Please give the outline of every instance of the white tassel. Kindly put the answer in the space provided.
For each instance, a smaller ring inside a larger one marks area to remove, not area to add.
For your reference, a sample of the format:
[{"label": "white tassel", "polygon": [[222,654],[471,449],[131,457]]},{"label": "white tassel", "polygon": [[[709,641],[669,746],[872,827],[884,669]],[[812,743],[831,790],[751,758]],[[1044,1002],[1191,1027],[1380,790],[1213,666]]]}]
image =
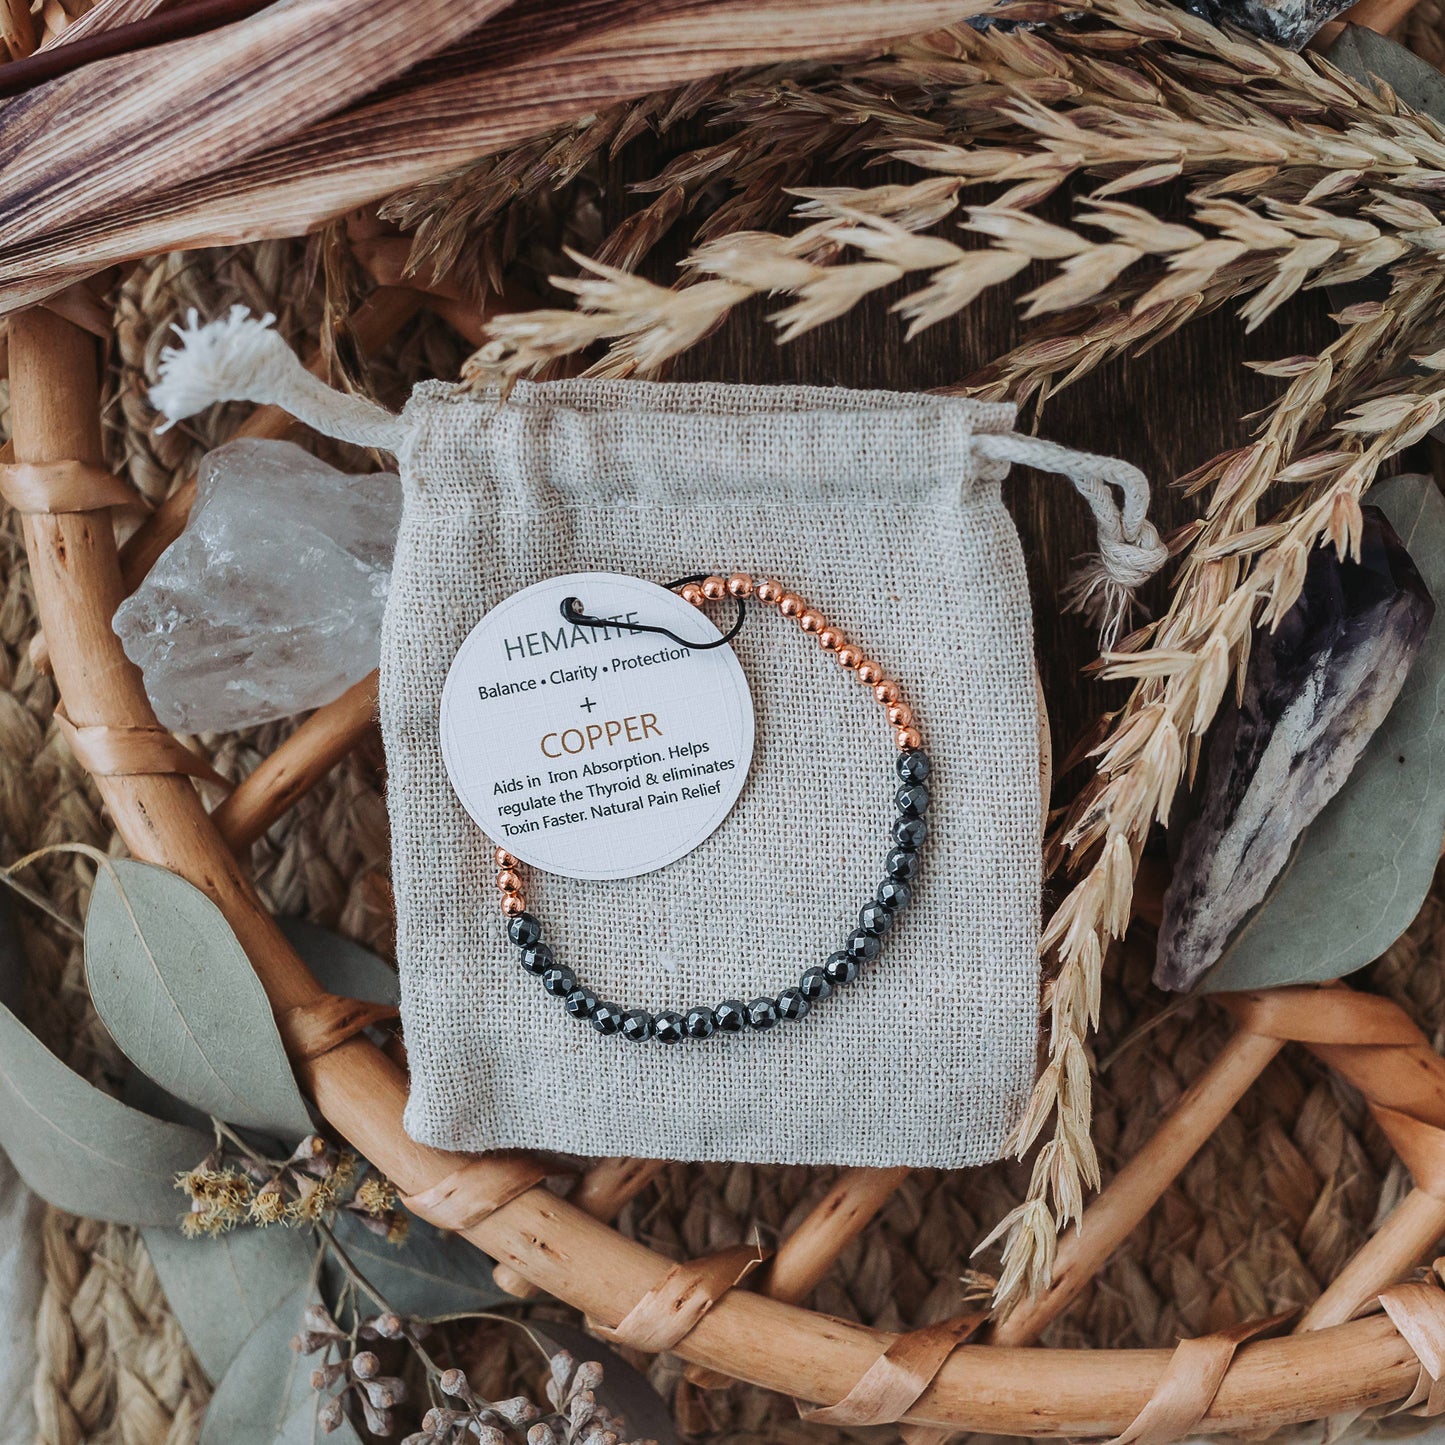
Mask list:
[{"label": "white tassel", "polygon": [[253,319],[245,306],[235,305],[225,318],[201,324],[196,310],[189,311],[185,325],[173,327],[180,343],[162,351],[156,382],[149,392],[153,405],[168,419],[163,429],[218,402],[238,400],[277,405],[317,431],[337,439],[396,453],[405,433],[400,419],[371,401],[337,392],[306,370],[289,346],[273,329],[274,315]]},{"label": "white tassel", "polygon": [[[1100,651],[1110,652],[1133,609],[1136,590],[1166,563],[1170,553],[1147,516],[1150,494],[1148,480],[1138,468],[1122,460],[1073,450],[1042,439],[1010,433],[977,435],[973,440],[976,453],[986,458],[1038,468],[1068,477],[1093,510],[1100,547],[1097,555],[1087,560],[1066,586],[1066,606],[1087,616],[1100,630]],[[1120,508],[1110,487],[1117,488],[1124,502]]]}]

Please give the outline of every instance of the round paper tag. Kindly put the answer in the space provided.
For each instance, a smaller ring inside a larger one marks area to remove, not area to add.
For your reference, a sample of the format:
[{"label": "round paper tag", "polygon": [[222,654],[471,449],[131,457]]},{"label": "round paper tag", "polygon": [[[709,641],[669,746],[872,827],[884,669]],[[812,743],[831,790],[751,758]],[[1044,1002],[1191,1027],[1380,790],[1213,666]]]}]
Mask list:
[{"label": "round paper tag", "polygon": [[580,573],[552,578],[513,594],[488,612],[463,642],[448,673],[441,704],[440,741],[448,775],[468,813],[491,839],[530,865],[568,877],[599,880],[639,876],[671,863],[705,841],[734,806],[750,766],[754,740],[753,704],[746,679],[731,647],[694,651],[655,634],[575,624],[561,616],[562,602],[575,596],[588,616],[664,626],[684,638],[710,641],[722,636],[712,621],[669,589],[622,574]]}]

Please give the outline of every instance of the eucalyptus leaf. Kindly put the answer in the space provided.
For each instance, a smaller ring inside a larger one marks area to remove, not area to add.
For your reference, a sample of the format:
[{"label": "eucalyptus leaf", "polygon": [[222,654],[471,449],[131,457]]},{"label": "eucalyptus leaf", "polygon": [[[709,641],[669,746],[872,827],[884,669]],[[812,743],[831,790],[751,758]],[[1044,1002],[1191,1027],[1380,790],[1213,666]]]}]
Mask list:
[{"label": "eucalyptus leaf", "polygon": [[295,1141],[311,1131],[310,1117],[287,1060],[267,997],[236,937],[218,908],[200,891],[168,870],[117,858],[98,870],[85,927],[86,970],[97,1011],[124,1053],[163,1088],[209,1115]]},{"label": "eucalyptus leaf", "polygon": [[1407,106],[1445,122],[1445,74],[1398,42],[1363,26],[1348,24],[1326,52],[1328,60],[1352,79],[1370,86],[1378,79],[1388,84]]},{"label": "eucalyptus leaf", "polygon": [[[131,1224],[177,1224],[185,1203],[174,1187],[174,1176],[200,1162],[213,1143],[208,1133],[159,1120],[127,1105],[89,1084],[47,1049],[9,1009],[0,1004],[0,1143],[31,1190],[56,1206],[78,1215]],[[0,909],[0,997],[17,1000],[24,974],[24,958],[8,907]]]},{"label": "eucalyptus leaf", "polygon": [[298,918],[277,918],[278,926],[324,989],[339,996],[375,1003],[395,1005],[399,999],[399,982],[396,972],[375,954],[356,942],[321,926]]},{"label": "eucalyptus leaf", "polygon": [[312,1235],[278,1225],[264,1229],[246,1225],[214,1238],[187,1238],[176,1229],[150,1228],[142,1236],[168,1303],[204,1372],[215,1383],[224,1375],[251,1334],[273,1310],[309,1280],[317,1248]]},{"label": "eucalyptus leaf", "polygon": [[332,1228],[338,1242],[358,1270],[399,1314],[425,1318],[489,1309],[504,1301],[515,1303],[514,1298],[494,1284],[491,1261],[461,1236],[445,1233],[412,1216],[404,1242],[397,1246],[372,1233],[351,1211],[339,1211]]},{"label": "eucalyptus leaf", "polygon": [[1372,486],[1367,499],[1382,510],[1406,546],[1438,606],[1420,652],[1393,707],[1367,745],[1345,784],[1301,835],[1291,857],[1261,905],[1240,928],[1200,987],[1209,991],[1268,987],[1343,977],[1379,957],[1411,924],[1428,893],[1445,836],[1445,500],[1431,477],[1404,474]]},{"label": "eucalyptus leaf", "polygon": [[[251,1333],[217,1386],[201,1427],[199,1445],[310,1445],[322,1437],[315,1421],[321,1399],[309,1384],[313,1361],[290,1350],[290,1341],[301,1329],[305,1307],[316,1295],[307,1284],[289,1294]],[[359,1445],[360,1438],[349,1422],[323,1438],[341,1445]]]},{"label": "eucalyptus leaf", "polygon": [[552,1354],[563,1348],[579,1362],[595,1362],[601,1365],[604,1377],[597,1394],[602,1406],[625,1422],[627,1440],[654,1440],[659,1445],[680,1445],[677,1429],[668,1406],[645,1376],[609,1347],[575,1326],[549,1320],[544,1322],[529,1322],[526,1329]]}]

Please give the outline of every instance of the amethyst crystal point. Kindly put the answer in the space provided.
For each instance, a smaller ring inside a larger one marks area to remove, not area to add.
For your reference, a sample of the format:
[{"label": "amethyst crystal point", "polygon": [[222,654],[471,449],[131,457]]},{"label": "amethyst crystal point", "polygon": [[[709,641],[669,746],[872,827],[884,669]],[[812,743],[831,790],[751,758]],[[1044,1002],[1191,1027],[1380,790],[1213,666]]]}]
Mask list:
[{"label": "amethyst crystal point", "polygon": [[1300,50],[1321,27],[1349,7],[1353,0],[1212,0],[1211,0],[1188,0],[1179,7],[1218,25],[1233,25],[1262,38],[1293,50]]},{"label": "amethyst crystal point", "polygon": [[1163,989],[1188,990],[1219,959],[1232,934],[1265,896],[1302,832],[1343,784],[1367,743],[1394,703],[1433,617],[1435,604],[1396,532],[1376,508],[1368,507],[1360,563],[1340,562],[1332,548],[1318,548],[1311,554],[1302,595],[1274,633],[1262,630],[1255,637],[1241,703],[1222,710],[1208,743],[1201,812],[1186,827],[1164,904],[1154,981]]},{"label": "amethyst crystal point", "polygon": [[230,443],[206,455],[201,464],[196,502],[182,535],[164,552],[136,592],[118,608],[113,624],[129,658],[141,667],[148,692],[162,726],[182,733],[238,729],[303,711],[330,701],[378,666],[380,630],[401,506],[400,484],[396,474],[346,475],[292,443],[250,439]]}]

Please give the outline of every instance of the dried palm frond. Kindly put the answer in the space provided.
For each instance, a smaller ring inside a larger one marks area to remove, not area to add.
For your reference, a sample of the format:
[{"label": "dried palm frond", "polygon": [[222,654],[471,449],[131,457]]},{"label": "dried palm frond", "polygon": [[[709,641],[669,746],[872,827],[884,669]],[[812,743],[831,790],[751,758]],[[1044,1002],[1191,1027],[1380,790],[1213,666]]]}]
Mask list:
[{"label": "dried palm frond", "polygon": [[[502,0],[474,0],[436,7],[354,0],[307,0],[301,5],[272,9],[217,36],[162,45],[51,82],[5,107],[7,134],[22,142],[19,168],[0,167],[0,215],[24,207],[24,224],[0,245],[0,310],[7,310],[116,261],[228,239],[294,236],[352,210],[630,98],[736,69],[796,58],[871,55],[888,36],[981,12],[991,0],[635,0],[627,6],[600,7],[586,0],[502,7]],[[226,66],[230,85],[266,58],[284,71],[287,124],[277,124],[277,92],[259,75],[245,103],[213,112],[203,103]],[[116,114],[90,90],[75,103],[68,87],[95,78],[102,66],[108,83],[126,90],[126,124],[140,124],[147,145],[133,158],[115,143]],[[201,83],[174,84],[184,46],[201,46],[210,63]],[[403,10],[405,35],[389,46],[385,75],[364,42],[382,34]],[[347,12],[348,5],[376,16],[335,33],[317,19]],[[65,194],[64,216],[36,203],[37,186]],[[264,54],[232,50],[230,30],[265,41]],[[269,47],[291,31],[279,28],[286,17],[305,34],[274,57]],[[147,82],[165,92],[154,111],[140,103]],[[306,68],[320,47],[326,75],[313,83]],[[185,118],[164,122],[165,144],[157,144],[158,120],[180,106]],[[365,59],[349,84],[351,52]],[[74,122],[84,112],[106,135]],[[383,78],[408,73],[365,99]],[[327,103],[296,108],[313,92]],[[342,88],[354,104],[330,103]],[[180,103],[187,96],[200,102],[192,114]]]},{"label": "dried palm frond", "polygon": [[[1021,1155],[1040,1142],[1028,1195],[989,1238],[1007,1241],[995,1301],[1003,1309],[1050,1278],[1057,1229],[1078,1217],[1099,1170],[1089,1135],[1091,1072],[1087,1041],[1098,1020],[1103,952],[1128,926],[1137,858],[1153,825],[1165,821],[1231,679],[1243,674],[1255,625],[1274,625],[1298,597],[1309,552],[1321,544],[1355,554],[1361,533],[1359,499],[1384,461],[1425,434],[1445,414],[1445,283],[1437,273],[1445,238],[1445,136],[1434,122],[1314,57],[1293,54],[1144,0],[1099,0],[1085,16],[1062,14],[1038,31],[945,31],[898,45],[871,65],[733,82],[719,109],[742,129],[674,161],[657,184],[723,173],[754,123],[797,138],[774,189],[789,189],[797,230],[760,229],[754,212],[768,204],[746,182],[700,227],[676,285],[664,286],[597,257],[577,257],[581,275],[555,278],[579,305],[499,318],[466,371],[473,385],[505,384],[575,352],[606,344],[593,375],[649,374],[708,333],[751,297],[780,298],[771,319],[782,341],[846,314],[864,295],[902,287],[892,306],[911,335],[961,311],[987,289],[1025,276],[1024,315],[1042,322],[1014,351],[959,387],[991,398],[1043,398],[1114,355],[1139,352],[1201,313],[1234,301],[1251,328],[1300,290],[1376,276],[1388,280],[1388,297],[1342,310],[1339,337],[1319,353],[1261,367],[1286,384],[1250,444],[1214,459],[1185,481],[1203,499],[1168,611],[1104,658],[1104,675],[1135,684],[1093,753],[1097,771],[1050,838],[1050,861],[1076,880],[1044,930],[1048,1061],[1012,1144]],[[921,173],[911,184],[802,190],[809,160],[828,150],[868,152]],[[1177,179],[1189,186],[1179,215],[1165,220],[1131,197]],[[1086,176],[1096,181],[1063,222],[1035,212],[1062,184]],[[1289,500],[1274,518],[1260,521],[1265,491],[1283,485]]]}]

